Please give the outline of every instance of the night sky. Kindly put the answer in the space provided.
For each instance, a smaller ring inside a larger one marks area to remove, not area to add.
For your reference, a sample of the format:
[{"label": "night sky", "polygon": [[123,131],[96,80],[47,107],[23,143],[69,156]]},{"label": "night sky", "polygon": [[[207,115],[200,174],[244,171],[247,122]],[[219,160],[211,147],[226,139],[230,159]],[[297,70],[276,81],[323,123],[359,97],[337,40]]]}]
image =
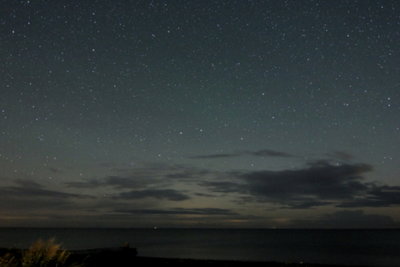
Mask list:
[{"label": "night sky", "polygon": [[0,3],[0,226],[71,227],[251,227],[271,228],[326,227],[331,228],[400,227],[400,1],[253,1],[247,0],[95,1],[7,0]]}]

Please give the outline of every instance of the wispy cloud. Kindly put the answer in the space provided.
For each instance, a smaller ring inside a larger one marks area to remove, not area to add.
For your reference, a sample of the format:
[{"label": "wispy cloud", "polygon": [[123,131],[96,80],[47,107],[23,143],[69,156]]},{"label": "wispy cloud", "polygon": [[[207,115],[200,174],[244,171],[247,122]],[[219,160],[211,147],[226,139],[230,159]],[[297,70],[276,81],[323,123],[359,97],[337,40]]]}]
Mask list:
[{"label": "wispy cloud", "polygon": [[195,208],[191,209],[179,208],[173,208],[169,209],[134,209],[136,210],[124,209],[117,210],[114,212],[126,213],[131,214],[154,215],[205,215],[205,216],[238,215],[237,213],[232,211],[232,210],[227,209],[211,208]]},{"label": "wispy cloud", "polygon": [[203,178],[214,174],[214,172],[209,170],[190,167],[191,166],[175,165],[153,164],[149,164],[137,167],[113,169],[114,174],[103,177],[92,179],[68,182],[64,184],[71,188],[91,188],[108,187],[119,190],[120,189],[142,189],[158,187],[164,188],[170,185],[176,184],[178,182],[189,182],[194,180],[203,179]]},{"label": "wispy cloud", "polygon": [[327,153],[328,156],[333,159],[346,162],[350,161],[354,159],[354,156],[351,154],[345,151],[334,151],[330,153]]},{"label": "wispy cloud", "polygon": [[149,179],[138,176],[133,175],[129,176],[118,176],[114,175],[112,176],[108,176],[103,178],[86,180],[87,181],[78,181],[65,183],[68,187],[75,188],[92,188],[105,187],[107,186],[119,189],[134,188],[142,188],[147,186],[147,185],[156,183],[155,179]]},{"label": "wispy cloud", "polygon": [[90,198],[89,196],[85,195],[64,192],[46,189],[44,186],[34,181],[28,180],[15,180],[16,186],[6,186],[0,187],[0,197],[13,197],[17,196],[21,198],[37,197],[38,198],[55,198],[59,199],[78,198]]},{"label": "wispy cloud", "polygon": [[170,189],[148,189],[146,190],[137,190],[126,192],[122,192],[117,195],[118,196],[113,197],[117,199],[122,199],[129,200],[134,199],[153,198],[161,200],[180,201],[182,201],[190,199],[190,197],[176,190]]},{"label": "wispy cloud", "polygon": [[227,158],[231,158],[243,156],[247,156],[266,157],[282,157],[286,158],[291,157],[295,157],[294,155],[284,152],[268,149],[261,149],[263,150],[249,151],[241,151],[230,153],[207,154],[205,155],[198,155],[190,157],[192,159],[214,159]]}]

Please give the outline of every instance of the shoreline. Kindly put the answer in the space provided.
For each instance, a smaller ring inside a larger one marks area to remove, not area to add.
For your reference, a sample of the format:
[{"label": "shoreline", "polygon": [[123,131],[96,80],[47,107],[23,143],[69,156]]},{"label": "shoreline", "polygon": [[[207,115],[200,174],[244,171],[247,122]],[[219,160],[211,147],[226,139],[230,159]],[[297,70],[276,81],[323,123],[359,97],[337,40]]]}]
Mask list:
[{"label": "shoreline", "polygon": [[[291,262],[259,261],[224,260],[204,259],[176,258],[138,256],[137,248],[123,247],[119,247],[117,248],[102,248],[82,250],[69,250],[70,256],[67,263],[78,263],[83,264],[83,267],[103,267],[116,266],[120,267],[141,266],[150,266],[154,264],[158,266],[184,267],[182,266],[200,267],[204,266],[209,267],[226,267],[230,266],[237,267],[243,267],[247,266],[254,267],[333,267],[366,267],[368,266],[354,265],[320,264],[318,263]],[[0,248],[0,257],[9,253],[13,255],[20,255],[25,249],[9,248]]]},{"label": "shoreline", "polygon": [[306,267],[365,267],[367,266],[341,265],[327,264],[309,263],[297,262],[299,263],[291,262],[286,262],[264,261],[252,261],[230,260],[217,260],[197,259],[175,258],[166,258],[148,257],[144,257],[138,256],[137,261],[145,264],[148,263],[162,264],[168,266],[186,266],[190,263],[190,266],[235,266],[239,267],[243,266],[251,266],[256,267],[260,266],[269,267]]}]

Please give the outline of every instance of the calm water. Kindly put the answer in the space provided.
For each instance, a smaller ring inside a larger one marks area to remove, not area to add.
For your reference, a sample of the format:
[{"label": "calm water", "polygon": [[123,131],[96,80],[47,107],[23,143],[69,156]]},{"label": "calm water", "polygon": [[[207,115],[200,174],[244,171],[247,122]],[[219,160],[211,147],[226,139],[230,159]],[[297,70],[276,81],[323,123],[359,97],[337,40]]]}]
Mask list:
[{"label": "calm water", "polygon": [[306,262],[378,266],[400,266],[400,230],[246,230],[172,229],[147,230],[139,229],[0,229],[0,247],[27,247],[38,238],[47,239],[53,237],[67,249],[81,249],[119,246],[126,242],[130,243],[132,247],[137,247],[140,256],[166,257],[205,259],[224,259],[262,261]]}]

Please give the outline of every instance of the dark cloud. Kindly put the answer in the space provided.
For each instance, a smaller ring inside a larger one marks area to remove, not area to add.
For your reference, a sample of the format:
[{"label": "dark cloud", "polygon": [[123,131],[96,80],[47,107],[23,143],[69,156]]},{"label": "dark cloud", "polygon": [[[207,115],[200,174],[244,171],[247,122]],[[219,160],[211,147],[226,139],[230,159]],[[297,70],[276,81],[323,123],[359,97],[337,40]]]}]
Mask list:
[{"label": "dark cloud", "polygon": [[237,157],[243,155],[240,153],[220,153],[222,154],[217,154],[199,155],[190,157],[188,158],[195,159],[213,159],[226,158],[230,158]]},{"label": "dark cloud", "polygon": [[205,182],[200,182],[199,185],[202,186],[209,188],[212,192],[225,193],[245,193],[248,191],[247,186],[246,184],[242,184],[238,182],[240,181],[235,182],[225,181],[203,181]]},{"label": "dark cloud", "polygon": [[50,210],[59,211],[68,209],[74,207],[74,202],[78,200],[78,201],[94,199],[93,197],[85,195],[70,193],[47,189],[43,185],[31,180],[14,180],[15,185],[0,187],[0,208],[4,213],[12,214],[22,211],[24,215],[30,214],[31,217],[33,211],[35,214],[40,211]]},{"label": "dark cloud", "polygon": [[323,164],[318,163],[317,165],[313,165],[308,168],[297,170],[271,171],[261,171],[246,173],[239,175],[241,179],[246,182],[249,193],[261,200],[286,203],[290,206],[303,206],[306,202],[311,206],[320,205],[322,200],[336,200],[351,199],[367,190],[367,186],[362,181],[362,174],[371,170],[371,166],[363,164],[345,165],[335,166],[327,163]]},{"label": "dark cloud", "polygon": [[364,198],[360,198],[352,201],[342,203],[337,207],[344,207],[348,208],[359,207],[386,207],[394,205],[400,205],[400,186],[379,186],[372,184],[370,190],[368,190],[367,194]]},{"label": "dark cloud", "polygon": [[170,189],[149,189],[145,190],[138,190],[126,192],[121,193],[117,196],[114,198],[121,199],[134,199],[153,198],[166,200],[177,201],[182,201],[190,199],[190,197],[176,190]]},{"label": "dark cloud", "polygon": [[226,158],[230,158],[249,155],[253,156],[262,157],[293,157],[295,156],[285,152],[277,151],[269,149],[262,149],[264,150],[250,151],[243,151],[231,153],[212,154],[206,155],[200,155],[189,157],[192,159],[211,159]]},{"label": "dark cloud", "polygon": [[279,151],[278,151],[267,149],[262,149],[264,150],[252,151],[247,152],[247,154],[255,156],[264,157],[293,157],[295,156],[288,153]]},{"label": "dark cloud", "polygon": [[286,207],[282,207],[282,208],[293,209],[306,209],[321,206],[325,206],[330,205],[333,203],[329,201],[321,201],[317,199],[309,198],[311,199],[303,198],[300,197],[296,199],[293,199],[288,203],[281,201],[282,204],[287,205]]},{"label": "dark cloud", "polygon": [[367,164],[334,164],[324,161],[319,161],[311,164],[305,168],[294,170],[270,171],[238,172],[231,173],[231,180],[217,181],[206,181],[199,184],[208,188],[213,192],[224,193],[234,193],[241,194],[243,199],[247,201],[251,200],[256,201],[273,203],[287,208],[296,209],[302,209],[320,206],[325,206],[330,205],[340,207],[385,207],[400,204],[400,187],[384,185],[384,186],[371,182],[366,182],[364,178],[365,173],[372,171],[372,166]]},{"label": "dark cloud", "polygon": [[202,197],[215,197],[213,198],[218,197],[214,194],[200,193],[199,193],[198,192],[194,193],[195,196]]},{"label": "dark cloud", "polygon": [[95,179],[91,179],[93,180],[74,182],[68,182],[64,184],[68,187],[75,188],[94,188],[105,185],[101,183],[97,180]]},{"label": "dark cloud", "polygon": [[311,220],[298,220],[293,222],[293,227],[310,228],[395,228],[400,227],[400,223],[394,221],[390,216],[367,214],[360,210],[356,210],[354,211],[340,211],[333,213],[324,215],[319,218]]},{"label": "dark cloud", "polygon": [[223,215],[225,216],[230,215],[238,215],[238,214],[228,209],[210,208],[195,208],[191,209],[179,208],[175,208],[171,209],[138,209],[134,210],[124,209],[116,210],[116,212],[132,214],[153,215],[206,215],[204,216],[212,215],[210,216]]}]

